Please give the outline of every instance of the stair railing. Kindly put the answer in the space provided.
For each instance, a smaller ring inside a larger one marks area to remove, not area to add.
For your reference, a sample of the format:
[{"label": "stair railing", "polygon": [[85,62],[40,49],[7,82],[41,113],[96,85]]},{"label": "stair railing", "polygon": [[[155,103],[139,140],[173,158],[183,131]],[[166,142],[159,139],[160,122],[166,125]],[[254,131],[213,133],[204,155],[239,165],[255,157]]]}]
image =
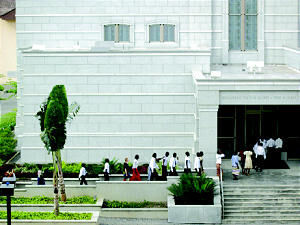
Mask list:
[{"label": "stair railing", "polygon": [[220,179],[219,185],[220,183],[221,200],[222,210],[222,219],[224,219],[224,198],[223,183],[223,171],[221,165],[220,166],[220,175],[219,179],[220,177],[219,181]]}]

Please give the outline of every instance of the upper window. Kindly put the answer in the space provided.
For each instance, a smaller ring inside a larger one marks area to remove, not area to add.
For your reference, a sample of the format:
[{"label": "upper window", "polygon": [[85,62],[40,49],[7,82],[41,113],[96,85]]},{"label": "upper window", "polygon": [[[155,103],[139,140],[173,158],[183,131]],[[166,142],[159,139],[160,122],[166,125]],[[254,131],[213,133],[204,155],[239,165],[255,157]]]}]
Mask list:
[{"label": "upper window", "polygon": [[129,42],[130,40],[130,34],[129,36],[130,31],[130,27],[129,25],[117,24],[112,24],[108,25],[104,25],[104,41],[124,42]]},{"label": "upper window", "polygon": [[250,50],[257,50],[257,0],[230,0],[229,5],[229,50],[239,50],[243,51]]},{"label": "upper window", "polygon": [[156,24],[154,25],[150,25],[149,28],[149,41],[152,42],[174,42],[175,40],[175,25],[165,24]]}]

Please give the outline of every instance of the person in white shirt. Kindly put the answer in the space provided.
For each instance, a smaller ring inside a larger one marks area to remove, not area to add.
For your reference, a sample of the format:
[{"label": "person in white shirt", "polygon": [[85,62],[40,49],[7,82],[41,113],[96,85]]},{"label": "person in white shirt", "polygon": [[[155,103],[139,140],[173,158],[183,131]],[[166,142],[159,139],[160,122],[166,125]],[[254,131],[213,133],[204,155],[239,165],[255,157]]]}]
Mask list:
[{"label": "person in white shirt", "polygon": [[[221,151],[219,148],[216,155],[216,163],[217,175],[219,178],[220,179],[221,170],[222,158],[226,157],[225,156]],[[222,171],[222,176],[223,174],[223,169]]]},{"label": "person in white shirt", "polygon": [[170,171],[170,176],[178,176],[176,169],[177,161],[177,154],[175,153],[173,153],[173,158],[172,156],[169,163]]},{"label": "person in white shirt", "polygon": [[277,138],[275,141],[275,147],[276,149],[281,151],[283,146],[283,142],[281,138]]},{"label": "person in white shirt", "polygon": [[148,181],[154,181],[152,180],[156,179],[157,175],[156,169],[159,169],[158,165],[156,163],[157,154],[155,153],[153,153],[152,157],[149,164],[148,171]]},{"label": "person in white shirt", "polygon": [[130,181],[141,181],[140,175],[138,171],[138,165],[139,155],[135,155],[135,157],[132,168],[133,172],[133,174],[131,178],[130,177]]},{"label": "person in white shirt", "polygon": [[167,180],[167,170],[168,160],[169,152],[166,152],[164,157],[161,159],[163,160],[162,163],[162,180]]},{"label": "person in white shirt", "polygon": [[256,170],[258,171],[259,169],[261,173],[262,169],[263,171],[264,163],[265,158],[266,160],[266,156],[265,149],[263,148],[263,144],[261,143],[259,143],[256,151],[257,168]]},{"label": "person in white shirt", "polygon": [[82,167],[81,167],[79,175],[80,184],[81,186],[84,182],[85,185],[87,185],[86,177],[87,173],[85,166],[84,162],[83,164],[82,162]]},{"label": "person in white shirt", "polygon": [[109,181],[109,172],[110,174],[109,159],[107,158],[105,159],[104,172],[103,170],[104,174],[104,181]]},{"label": "person in white shirt", "polygon": [[187,152],[184,154],[186,155],[185,160],[184,169],[184,173],[191,173],[191,162],[190,157],[189,159],[190,154],[191,153]]},{"label": "person in white shirt", "polygon": [[204,171],[203,162],[204,155],[203,151],[200,151],[200,155],[199,160],[200,158],[201,173],[205,172]]},{"label": "person in white shirt", "polygon": [[197,152],[196,155],[194,162],[194,168],[196,172],[199,176],[201,176],[201,172],[202,172],[201,168],[200,157],[200,152]]}]

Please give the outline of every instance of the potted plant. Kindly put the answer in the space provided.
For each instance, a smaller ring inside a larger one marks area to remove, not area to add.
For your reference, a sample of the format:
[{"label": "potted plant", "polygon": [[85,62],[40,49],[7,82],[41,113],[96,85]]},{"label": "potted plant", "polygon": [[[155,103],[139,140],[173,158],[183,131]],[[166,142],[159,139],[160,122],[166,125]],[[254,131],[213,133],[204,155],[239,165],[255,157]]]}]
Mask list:
[{"label": "potted plant", "polygon": [[179,182],[176,184],[172,184],[168,189],[172,196],[169,196],[168,201],[168,222],[185,223],[221,223],[221,208],[220,195],[217,190],[217,186],[215,181],[204,174],[200,176],[189,174],[184,174],[179,178]]}]

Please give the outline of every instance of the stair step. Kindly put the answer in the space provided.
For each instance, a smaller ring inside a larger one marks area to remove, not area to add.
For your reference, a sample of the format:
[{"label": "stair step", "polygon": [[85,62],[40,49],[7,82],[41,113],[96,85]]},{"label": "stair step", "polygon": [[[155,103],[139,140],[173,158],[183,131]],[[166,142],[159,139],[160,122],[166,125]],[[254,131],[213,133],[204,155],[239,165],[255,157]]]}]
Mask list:
[{"label": "stair step", "polygon": [[[262,202],[256,201],[258,202],[237,202],[239,203],[235,202],[224,202],[225,208],[225,210],[227,206],[234,206],[239,207],[243,206],[256,207],[263,207],[270,206],[270,203]],[[294,207],[295,205],[295,203],[280,203],[280,206],[283,207]],[[298,203],[297,205],[299,205]]]},{"label": "stair step", "polygon": [[290,198],[294,197],[299,198],[300,196],[300,194],[296,193],[277,193],[271,194],[273,193],[269,193],[267,194],[224,194],[224,198],[228,197],[229,198],[234,197],[243,199],[241,198],[245,197],[246,198],[250,196],[256,197],[257,199],[266,198],[277,198],[290,197]]},{"label": "stair step", "polygon": [[254,197],[234,197],[226,198],[223,200],[228,201],[232,200],[236,201],[241,200],[239,201],[251,200],[268,201],[278,201],[287,200],[300,201],[300,200],[299,196],[298,198],[286,197],[277,197],[275,196],[273,197],[258,198]]},{"label": "stair step", "polygon": [[239,209],[227,209],[226,211],[226,208],[224,212],[225,214],[229,213],[227,214],[234,213],[244,213],[242,214],[247,213],[245,214],[250,213],[259,213],[257,214],[264,213],[299,213],[300,215],[300,208],[297,210],[285,210],[287,209],[278,210],[270,209],[272,210],[260,209],[241,210]]},{"label": "stair step", "polygon": [[300,220],[299,212],[300,214],[300,211],[293,211],[287,212],[289,211],[284,212],[278,211],[274,213],[274,211],[272,212],[261,211],[257,210],[259,211],[255,211],[245,212],[247,211],[241,212],[225,212],[224,215],[228,217],[228,216],[235,217],[246,217],[251,216],[251,217],[255,216],[259,218],[260,217],[294,217],[297,213]]},{"label": "stair step", "polygon": [[252,194],[256,193],[269,192],[279,193],[294,192],[292,193],[296,192],[300,193],[300,187],[298,188],[281,189],[259,189],[261,190],[256,189],[252,190],[254,189],[234,189],[230,190],[226,189],[223,190],[225,194],[226,193],[237,193],[235,192],[240,193],[238,192],[247,193],[252,193]]},{"label": "stair step", "polygon": [[290,216],[292,215],[263,215],[254,214],[250,215],[239,215],[229,216],[225,215],[224,217],[225,219],[227,218],[242,219],[247,220],[245,219],[258,220],[299,220],[300,222],[300,217],[299,215],[295,216],[297,215]]},{"label": "stair step", "polygon": [[222,224],[236,224],[234,225],[243,224],[248,224],[246,225],[253,224],[257,224],[261,225],[262,223],[269,224],[295,224],[299,225],[300,224],[300,220],[298,219],[264,219],[259,218],[251,220],[245,219],[224,219],[222,220]]}]

